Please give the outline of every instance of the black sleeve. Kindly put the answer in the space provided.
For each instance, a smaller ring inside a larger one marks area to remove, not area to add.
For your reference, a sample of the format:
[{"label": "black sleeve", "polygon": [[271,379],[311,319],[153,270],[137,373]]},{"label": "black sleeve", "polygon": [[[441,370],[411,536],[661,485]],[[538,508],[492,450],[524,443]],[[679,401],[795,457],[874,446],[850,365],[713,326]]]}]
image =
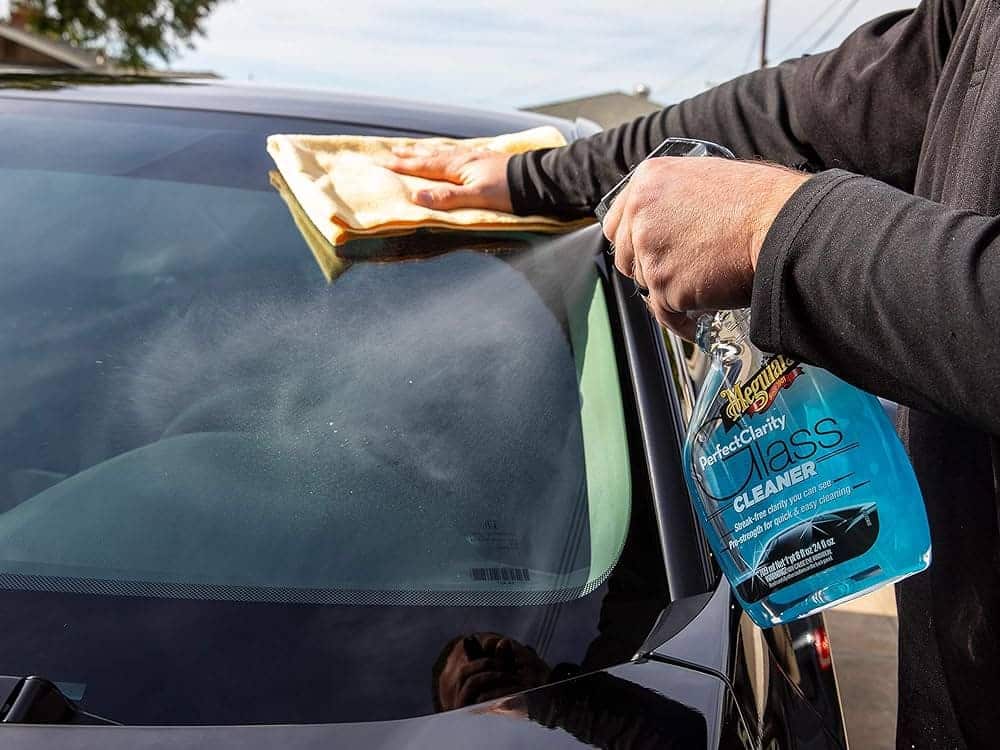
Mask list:
[{"label": "black sleeve", "polygon": [[676,105],[563,148],[531,152],[511,158],[507,172],[515,213],[578,217],[590,213],[603,194],[666,137],[693,137],[717,142],[730,148],[739,158],[760,158],[812,171],[838,167],[872,176],[903,189],[912,188],[930,102],[964,0],[925,0],[916,9],[887,14],[859,28],[836,49],[744,75]]},{"label": "black sleeve", "polygon": [[825,368],[868,391],[926,411],[957,417],[990,433],[1000,434],[1000,380],[997,357],[1000,348],[1000,219],[949,208],[864,177],[833,169],[813,177],[799,188],[779,214],[766,239],[758,261],[752,296],[751,340],[764,351],[779,351]]},{"label": "black sleeve", "polygon": [[728,147],[741,158],[765,153],[769,159],[800,167],[817,166],[812,153],[795,133],[795,115],[789,108],[799,62],[786,62],[779,66],[746,75],[712,89],[696,97],[562,148],[538,150],[517,155],[508,162],[507,173],[514,213],[524,215],[539,214],[575,218],[589,215],[601,197],[666,137],[694,137],[719,143]]}]

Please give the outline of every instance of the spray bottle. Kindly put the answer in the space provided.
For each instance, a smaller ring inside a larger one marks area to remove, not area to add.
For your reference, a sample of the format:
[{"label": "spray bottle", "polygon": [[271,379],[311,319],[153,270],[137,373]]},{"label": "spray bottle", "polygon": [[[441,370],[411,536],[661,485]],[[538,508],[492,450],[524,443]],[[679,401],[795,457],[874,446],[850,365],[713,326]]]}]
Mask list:
[{"label": "spray bottle", "polygon": [[[850,385],[824,370],[782,355],[764,354],[749,342],[749,310],[731,310],[700,316],[696,343],[710,358],[710,368],[699,394],[685,440],[683,462],[691,498],[710,547],[745,611],[758,626],[769,627],[808,615],[924,570],[930,564],[930,537],[922,497],[908,458],[878,399]],[[649,156],[733,156],[728,150],[714,144],[686,139],[668,139]],[[604,197],[596,213],[600,219],[629,180],[629,174]]]},{"label": "spray bottle", "polygon": [[684,463],[689,491],[711,548],[745,610],[761,628],[787,622],[855,597],[925,569],[930,563],[930,537],[921,493],[904,450],[879,400],[823,370],[782,355],[767,355],[749,343],[749,312],[741,309],[702,316],[698,325],[697,344],[711,357],[711,366],[697,401],[685,440]]}]

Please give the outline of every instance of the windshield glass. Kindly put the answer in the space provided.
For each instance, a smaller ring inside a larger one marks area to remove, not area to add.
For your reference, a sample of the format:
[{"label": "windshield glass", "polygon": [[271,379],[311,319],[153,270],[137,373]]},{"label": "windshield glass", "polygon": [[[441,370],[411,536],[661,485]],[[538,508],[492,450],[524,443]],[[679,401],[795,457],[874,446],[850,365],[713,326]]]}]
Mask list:
[{"label": "windshield glass", "polygon": [[[99,641],[97,612],[134,627],[126,642],[160,625],[208,650],[220,634],[191,627],[211,616],[228,623],[242,610],[244,637],[265,645],[265,623],[278,624],[278,640],[310,638],[320,652],[351,631],[354,650],[389,636],[410,616],[436,624],[421,631],[428,644],[407,678],[399,701],[335,711],[286,698],[264,708],[189,710],[129,702],[101,680],[107,671],[56,632],[35,630],[34,642],[48,638],[42,658],[13,639],[0,672],[35,673],[108,697],[93,708],[118,720],[160,722],[356,720],[428,713],[427,663],[475,610],[476,628],[531,630],[553,654],[579,647],[579,637],[538,631],[560,602],[599,608],[588,596],[608,580],[626,545],[633,505],[626,427],[609,314],[600,277],[573,237],[553,242],[524,234],[409,238],[409,261],[352,263],[331,282],[285,199],[270,184],[263,138],[269,132],[381,132],[374,128],[167,110],[11,103],[0,148],[0,367],[0,589],[45,619],[73,612],[68,627]],[[165,660],[192,652],[163,633],[151,637]],[[188,621],[152,617],[171,601]],[[441,616],[456,606],[466,610],[447,629]],[[268,659],[298,649],[267,642]],[[146,679],[126,669],[118,680]]]}]

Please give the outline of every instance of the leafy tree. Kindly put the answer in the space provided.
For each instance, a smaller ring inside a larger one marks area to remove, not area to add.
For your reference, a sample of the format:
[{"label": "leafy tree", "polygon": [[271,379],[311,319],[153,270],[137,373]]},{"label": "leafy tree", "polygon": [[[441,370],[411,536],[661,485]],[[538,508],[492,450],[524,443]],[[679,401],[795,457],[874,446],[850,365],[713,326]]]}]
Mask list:
[{"label": "leafy tree", "polygon": [[192,37],[204,35],[203,23],[220,0],[16,0],[12,5],[12,15],[20,15],[29,29],[85,47],[103,48],[107,56],[121,65],[133,68],[147,68],[153,56],[167,63],[176,56],[182,47],[193,48]]}]

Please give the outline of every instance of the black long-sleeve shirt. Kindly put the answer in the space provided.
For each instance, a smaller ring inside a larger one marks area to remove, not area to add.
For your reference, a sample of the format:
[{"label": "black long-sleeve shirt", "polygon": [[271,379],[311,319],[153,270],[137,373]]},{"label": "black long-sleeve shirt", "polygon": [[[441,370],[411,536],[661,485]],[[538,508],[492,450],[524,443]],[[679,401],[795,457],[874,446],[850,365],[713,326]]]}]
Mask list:
[{"label": "black long-sleeve shirt", "polygon": [[624,172],[667,136],[697,137],[723,143],[742,158],[758,157],[818,172],[796,192],[774,222],[760,254],[753,287],[751,339],[763,350],[786,353],[826,368],[861,387],[904,404],[900,426],[923,490],[931,527],[934,560],[928,572],[902,582],[897,591],[900,616],[900,703],[897,737],[898,747],[994,747],[995,706],[1000,696],[1000,536],[995,468],[1000,453],[1000,197],[1000,9],[997,0],[925,0],[914,10],[885,15],[856,30],[838,49],[746,75],[660,112],[564,148],[516,156],[507,167],[515,212],[585,215]]}]

